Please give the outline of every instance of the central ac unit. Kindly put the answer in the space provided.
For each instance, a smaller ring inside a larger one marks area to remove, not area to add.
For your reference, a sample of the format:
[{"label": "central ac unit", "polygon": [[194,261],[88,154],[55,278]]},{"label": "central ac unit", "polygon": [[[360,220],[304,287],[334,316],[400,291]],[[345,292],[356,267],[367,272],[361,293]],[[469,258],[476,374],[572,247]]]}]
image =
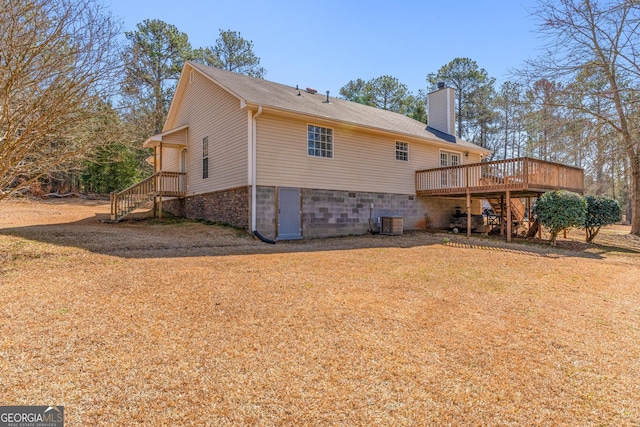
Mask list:
[{"label": "central ac unit", "polygon": [[403,217],[381,217],[380,234],[385,235],[403,235]]}]

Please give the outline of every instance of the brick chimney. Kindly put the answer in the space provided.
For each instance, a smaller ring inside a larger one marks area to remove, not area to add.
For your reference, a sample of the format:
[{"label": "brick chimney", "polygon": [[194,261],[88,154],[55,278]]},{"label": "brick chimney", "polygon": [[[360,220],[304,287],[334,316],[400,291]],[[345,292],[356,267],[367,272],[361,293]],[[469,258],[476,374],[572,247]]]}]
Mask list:
[{"label": "brick chimney", "polygon": [[437,90],[428,94],[428,127],[455,137],[455,89],[446,87],[443,82],[439,82]]}]

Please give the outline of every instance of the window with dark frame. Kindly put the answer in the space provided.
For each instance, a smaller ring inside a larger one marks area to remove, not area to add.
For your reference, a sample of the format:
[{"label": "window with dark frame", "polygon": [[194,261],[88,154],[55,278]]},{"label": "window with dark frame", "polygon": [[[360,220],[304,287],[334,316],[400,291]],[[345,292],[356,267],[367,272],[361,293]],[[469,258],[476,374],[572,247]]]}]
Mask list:
[{"label": "window with dark frame", "polygon": [[208,153],[209,146],[208,148],[208,136],[203,138],[203,145],[202,168],[203,166],[202,173],[203,179],[204,179],[208,178],[209,174]]},{"label": "window with dark frame", "polygon": [[408,144],[409,143],[396,141],[396,160],[404,161],[408,161]]},{"label": "window with dark frame", "polygon": [[311,156],[329,158],[333,158],[333,140],[332,129],[313,125],[308,125],[308,155]]}]

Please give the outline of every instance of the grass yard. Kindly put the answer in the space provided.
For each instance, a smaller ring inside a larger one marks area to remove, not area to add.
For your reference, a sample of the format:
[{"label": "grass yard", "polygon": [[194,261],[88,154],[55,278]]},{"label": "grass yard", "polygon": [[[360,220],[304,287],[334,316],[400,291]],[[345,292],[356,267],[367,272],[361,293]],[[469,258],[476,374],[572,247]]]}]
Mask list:
[{"label": "grass yard", "polygon": [[340,426],[463,425],[640,425],[640,239],[628,235],[629,227],[615,226],[603,230],[592,246],[580,243],[581,232],[573,232],[555,248],[528,242],[506,244],[493,239],[445,234],[409,233],[403,236],[363,236],[266,245],[235,229],[176,219],[105,223],[109,203],[77,200],[51,201],[12,200],[0,202],[0,405],[64,405],[66,426],[255,425],[336,425]]}]

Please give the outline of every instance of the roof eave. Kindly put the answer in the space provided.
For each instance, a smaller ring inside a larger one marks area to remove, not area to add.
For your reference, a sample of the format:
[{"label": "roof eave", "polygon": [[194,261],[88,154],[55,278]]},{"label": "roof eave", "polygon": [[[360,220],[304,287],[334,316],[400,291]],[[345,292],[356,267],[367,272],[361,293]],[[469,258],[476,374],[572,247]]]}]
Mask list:
[{"label": "roof eave", "polygon": [[[155,135],[153,135],[146,139],[143,143],[143,148],[151,148],[159,145],[162,141],[164,136],[167,136],[172,134],[183,130],[188,129],[189,125],[186,124]],[[185,144],[169,144],[175,146],[179,146],[186,145],[186,141]]]}]

